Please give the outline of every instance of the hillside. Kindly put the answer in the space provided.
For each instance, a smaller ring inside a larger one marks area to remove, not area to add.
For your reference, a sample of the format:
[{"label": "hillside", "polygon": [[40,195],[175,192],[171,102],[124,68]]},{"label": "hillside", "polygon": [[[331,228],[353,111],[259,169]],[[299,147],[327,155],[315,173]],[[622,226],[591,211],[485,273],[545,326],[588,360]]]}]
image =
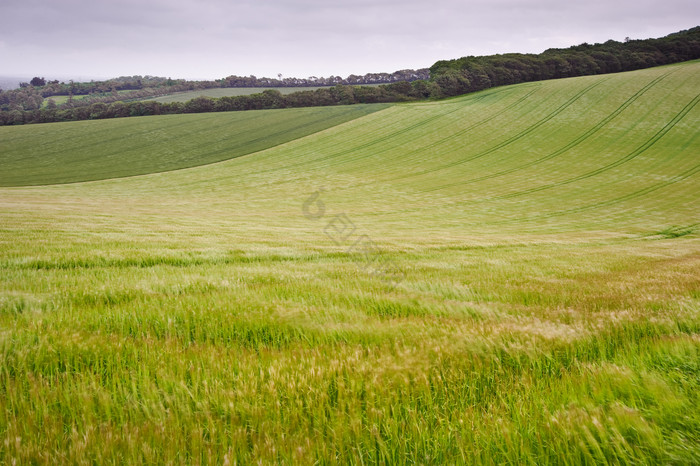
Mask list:
[{"label": "hillside", "polygon": [[[497,88],[440,102],[403,104],[390,107],[336,107],[202,115],[185,115],[23,127],[0,127],[3,143],[3,184],[29,184],[89,180],[179,168],[231,158],[308,135],[276,150],[258,152],[236,163],[154,179],[134,179],[127,189],[139,192],[144,182],[150,192],[215,174],[217,180],[228,170],[236,171],[236,184],[247,190],[257,189],[245,180],[262,177],[265,183],[284,182],[294,193],[304,189],[315,191],[317,185],[290,182],[299,174],[328,186],[329,194],[356,209],[358,199],[376,198],[375,189],[395,194],[374,208],[374,214],[405,223],[407,216],[441,222],[442,211],[448,213],[446,225],[462,217],[480,228],[512,217],[514,224],[526,222],[541,230],[543,218],[558,217],[554,226],[567,221],[597,223],[600,210],[624,215],[646,191],[663,208],[671,205],[679,223],[693,224],[691,217],[682,222],[680,214],[693,212],[677,209],[678,190],[694,188],[697,103],[699,61],[636,72],[558,80]],[[315,135],[309,134],[343,121],[349,123]],[[107,184],[101,190],[122,190],[122,184]],[[356,117],[381,108],[386,109],[352,121]],[[629,220],[640,221],[636,212]],[[470,204],[469,214],[461,209]]]},{"label": "hillside", "polygon": [[0,186],[15,186],[79,182],[160,172],[207,164],[237,157],[272,147],[322,130],[385,108],[381,105],[361,105],[349,107],[304,108],[283,110],[269,110],[252,113],[231,113],[171,115],[159,117],[144,117],[106,121],[89,121],[40,126],[35,128],[0,128],[2,147],[0,162],[4,169],[0,174]]},{"label": "hillside", "polygon": [[[3,183],[15,185],[115,177],[87,183],[0,187],[0,430],[6,439],[0,457],[26,463],[58,456],[66,461],[237,463],[405,463],[419,459],[428,463],[696,463],[700,461],[700,237],[700,159],[700,61],[636,71],[505,86],[442,101],[393,104],[322,125],[309,114],[315,129],[255,147],[252,131],[269,134],[287,113],[257,112],[153,117],[0,128],[4,162]],[[205,165],[172,171],[171,157]],[[144,159],[140,169],[161,172],[123,178]],[[109,158],[128,147],[123,165]],[[147,142],[144,130],[165,136]],[[238,125],[233,114],[254,117]]]}]

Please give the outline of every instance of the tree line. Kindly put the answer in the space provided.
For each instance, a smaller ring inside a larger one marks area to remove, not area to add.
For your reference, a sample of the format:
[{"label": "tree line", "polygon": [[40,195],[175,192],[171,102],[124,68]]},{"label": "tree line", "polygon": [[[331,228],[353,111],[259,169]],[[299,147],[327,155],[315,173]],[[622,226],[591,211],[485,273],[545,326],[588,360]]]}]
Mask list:
[{"label": "tree line", "polygon": [[338,105],[348,105],[360,103],[373,103],[396,102],[423,99],[436,95],[437,89],[435,85],[426,81],[416,81],[412,83],[402,82],[378,86],[349,86],[341,84],[309,91],[301,91],[285,95],[276,90],[269,89],[257,94],[216,98],[198,97],[187,102],[163,103],[149,100],[128,102],[120,101],[109,103],[98,102],[87,106],[79,106],[67,108],[47,107],[31,110],[16,110],[0,112],[0,125],[12,125],[126,117],[137,116],[255,110]]},{"label": "tree line", "polygon": [[[182,113],[191,113],[357,104],[364,103],[398,102],[449,97],[497,86],[540,80],[628,71],[696,59],[700,58],[700,26],[657,39],[614,41],[610,40],[602,44],[583,44],[563,49],[550,49],[540,54],[507,54],[476,57],[472,56],[437,62],[429,70],[428,79],[414,79],[421,75],[420,71],[405,70],[391,74],[365,75],[359,82],[392,79],[398,81],[376,86],[361,86],[352,75],[343,80],[336,76],[321,82],[334,85],[311,91],[300,91],[285,95],[271,89],[254,95],[215,98],[199,97],[184,103],[162,103],[151,101],[123,101],[129,96],[118,93],[127,87],[141,85],[141,89],[129,90],[146,96],[167,94],[179,90],[206,89],[210,84],[215,87],[240,87],[321,85],[318,77],[313,81],[286,79],[228,77],[223,80],[191,82],[149,77],[116,78],[120,88],[115,84],[107,91],[108,83],[89,83],[102,93],[82,102],[70,101],[65,104],[42,106],[43,96],[46,86],[56,86],[56,82],[46,82],[44,87],[29,85],[12,92],[0,92],[0,125],[5,125]],[[86,83],[70,83],[75,86],[76,96]],[[194,89],[182,89],[194,85]]]},{"label": "tree line", "polygon": [[343,78],[339,76],[299,78],[273,78],[250,76],[245,77],[232,75],[222,79],[211,81],[195,81],[149,76],[125,76],[105,81],[77,82],[63,82],[47,80],[43,77],[35,77],[29,82],[22,82],[19,89],[4,92],[0,91],[0,110],[33,110],[40,107],[36,105],[37,98],[45,99],[55,96],[88,96],[88,99],[75,100],[71,106],[87,105],[98,102],[109,103],[119,100],[126,100],[165,95],[174,93],[219,88],[309,87],[348,85],[386,84],[404,81],[409,82],[429,78],[429,69],[401,70],[390,73],[368,73],[362,76],[353,75]]},{"label": "tree line", "polygon": [[[368,73],[363,76],[353,75],[343,78],[339,76],[299,78],[266,78],[231,76],[215,81],[192,81],[150,76],[125,76],[106,81],[94,81],[81,83],[70,81],[68,83],[48,80],[43,77],[35,77],[29,82],[20,83],[20,89],[3,92],[0,88],[0,112],[25,111],[35,111],[45,107],[51,110],[57,108],[63,110],[79,107],[86,107],[98,103],[109,104],[120,101],[129,101],[162,96],[176,93],[216,88],[235,88],[294,87],[377,84],[429,79],[429,72],[426,68],[417,70],[401,70],[390,73]],[[67,101],[59,104],[51,97],[68,96]],[[14,121],[19,121],[15,115]],[[77,112],[64,112],[68,114]]]},{"label": "tree line", "polygon": [[586,43],[564,49],[549,49],[540,54],[521,54],[515,53],[477,57],[470,56],[452,60],[438,61],[430,69],[430,79],[439,85],[444,95],[453,96],[497,86],[533,81],[629,71],[691,60],[700,58],[700,26],[691,29],[674,33],[662,38],[641,40],[626,40],[622,42],[611,40],[604,43],[591,45]]}]

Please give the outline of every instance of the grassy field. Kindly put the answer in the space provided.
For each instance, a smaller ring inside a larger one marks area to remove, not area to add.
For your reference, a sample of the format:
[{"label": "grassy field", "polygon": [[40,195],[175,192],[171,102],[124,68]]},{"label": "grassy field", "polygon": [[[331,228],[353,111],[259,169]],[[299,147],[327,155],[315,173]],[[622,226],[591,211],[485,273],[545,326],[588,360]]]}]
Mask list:
[{"label": "grassy field", "polygon": [[[628,73],[557,80],[499,88],[443,101],[395,105],[241,157],[194,168],[75,184],[0,188],[0,462],[18,464],[160,462],[208,464],[286,463],[291,464],[499,463],[520,464],[697,464],[700,460],[700,158],[700,61]],[[2,128],[0,144],[13,147],[11,185],[39,183],[36,165],[53,166],[43,174],[62,181],[76,176],[77,162],[62,164],[62,158],[83,150],[86,166],[100,167],[105,151],[82,123]],[[130,138],[144,124],[171,134],[172,116],[89,122],[123,135],[122,144],[139,152]],[[157,141],[159,167],[200,150],[171,135]],[[228,138],[229,126],[212,127],[205,140]],[[60,150],[41,152],[57,142],[53,128],[67,133]],[[253,113],[270,132],[275,113]],[[147,159],[157,145],[145,144],[140,153]],[[203,115],[188,118],[228,118],[234,115]],[[122,167],[113,164],[114,176],[125,176]]]},{"label": "grassy field", "polygon": [[35,185],[89,181],[167,171],[202,165],[238,157],[272,147],[320,131],[385,108],[384,104],[309,108],[200,114],[189,114],[45,124],[17,131],[6,127],[0,127],[0,140],[2,144],[0,155],[0,186]]},{"label": "grassy field", "polygon": [[142,100],[150,100],[164,103],[181,102],[185,102],[201,96],[214,98],[236,96],[257,94],[269,89],[276,90],[283,94],[287,94],[302,91],[313,91],[322,87],[270,87],[268,88],[217,88],[207,89],[185,92],[181,92],[153,98],[147,98]]},{"label": "grassy field", "polygon": [[[44,98],[42,105],[43,108],[47,107],[49,100],[53,100],[57,105],[60,105],[68,102],[70,96],[64,95],[57,95],[55,96],[51,96]],[[90,95],[76,95],[72,98],[76,101],[79,101],[91,97]],[[103,97],[110,96],[112,93],[98,93],[93,95],[96,97]],[[126,90],[119,90],[117,94],[124,95],[134,91]]]}]

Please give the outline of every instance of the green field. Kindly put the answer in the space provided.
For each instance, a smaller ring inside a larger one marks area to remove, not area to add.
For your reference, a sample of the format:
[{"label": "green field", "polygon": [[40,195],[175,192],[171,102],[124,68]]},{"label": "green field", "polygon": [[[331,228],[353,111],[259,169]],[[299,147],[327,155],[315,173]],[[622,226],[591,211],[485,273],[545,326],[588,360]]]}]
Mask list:
[{"label": "green field", "polygon": [[212,163],[237,157],[259,151],[320,131],[385,108],[383,104],[337,107],[327,107],[201,114],[190,114],[46,124],[22,128],[0,127],[0,140],[2,144],[0,155],[0,186],[36,185],[98,180],[167,171]]},{"label": "green field", "polygon": [[[235,141],[221,145],[221,162],[168,172],[63,185],[17,186],[125,176],[140,158],[153,160],[151,171],[182,167],[181,161],[209,157],[206,146],[231,138],[234,114],[185,115],[0,128],[2,166],[0,204],[0,463],[15,463],[400,464],[506,463],[511,464],[699,464],[700,460],[700,240],[700,61],[634,72],[548,81],[498,88],[448,100],[394,105],[239,155]],[[281,131],[273,121],[298,115],[291,110],[246,113],[263,131]],[[123,165],[111,161],[121,143],[129,155]],[[146,129],[164,133],[156,142],[144,139]],[[234,136],[248,146],[247,129]]]},{"label": "green field", "polygon": [[[42,108],[46,108],[48,104],[49,100],[53,100],[57,105],[59,105],[67,103],[69,99],[69,95],[55,95],[44,98],[42,105]],[[111,95],[111,93],[100,93],[92,95],[76,95],[73,97],[75,101],[78,101],[95,96],[93,97],[106,97]],[[117,92],[121,95],[125,95],[134,91],[128,90],[121,90]]]},{"label": "green field", "polygon": [[312,91],[323,87],[280,87],[254,88],[219,88],[205,89],[171,94],[159,97],[141,99],[144,100],[155,101],[163,103],[185,102],[201,96],[215,98],[237,96],[250,95],[262,92],[269,89],[278,91],[283,94],[289,94],[294,92],[307,91]]}]

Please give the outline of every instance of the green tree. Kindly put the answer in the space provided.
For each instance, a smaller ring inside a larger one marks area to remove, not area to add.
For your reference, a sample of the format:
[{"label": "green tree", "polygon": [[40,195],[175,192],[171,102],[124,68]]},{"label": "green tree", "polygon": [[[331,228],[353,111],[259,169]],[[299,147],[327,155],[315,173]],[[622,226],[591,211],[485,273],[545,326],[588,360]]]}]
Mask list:
[{"label": "green tree", "polygon": [[41,87],[46,85],[46,79],[42,77],[35,77],[30,81],[30,85],[37,87]]}]

